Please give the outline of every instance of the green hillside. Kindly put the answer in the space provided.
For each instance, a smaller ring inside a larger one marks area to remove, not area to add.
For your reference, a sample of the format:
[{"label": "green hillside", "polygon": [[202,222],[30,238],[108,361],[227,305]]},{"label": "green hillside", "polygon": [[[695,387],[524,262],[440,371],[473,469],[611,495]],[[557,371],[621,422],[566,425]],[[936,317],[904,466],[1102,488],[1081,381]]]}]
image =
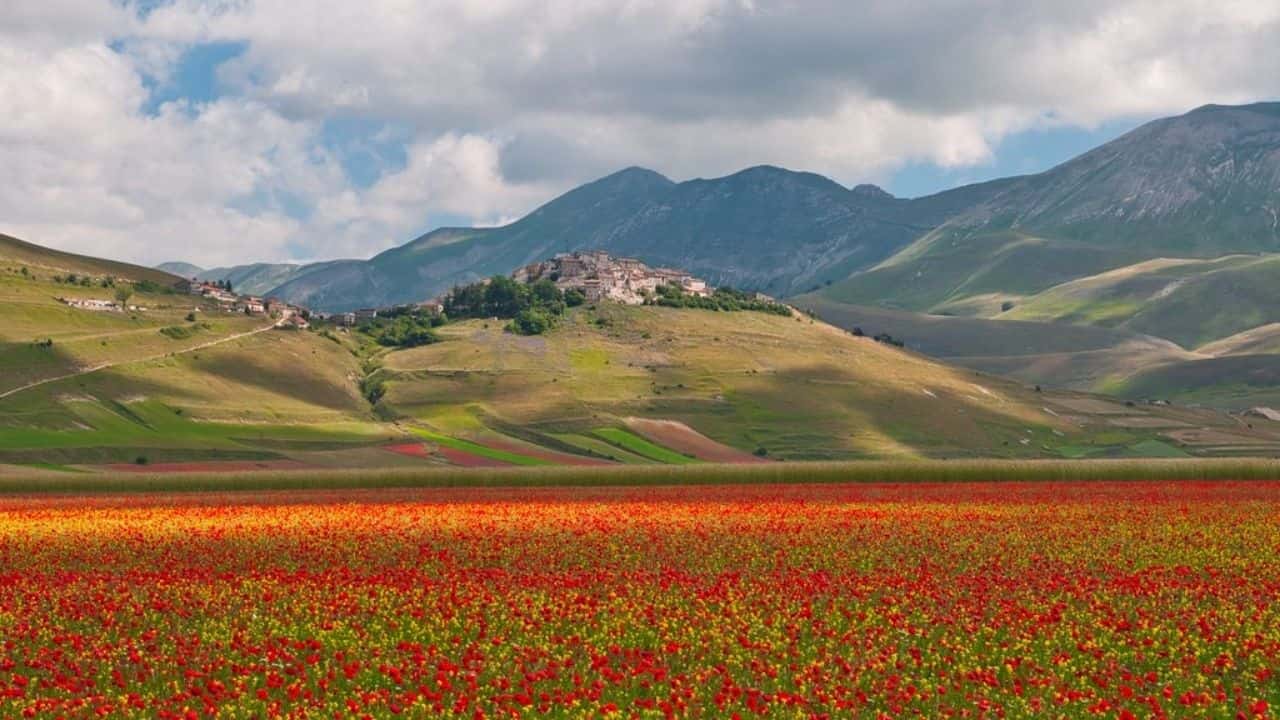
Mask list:
[{"label": "green hillside", "polygon": [[905,343],[907,347],[953,365],[1014,378],[1033,385],[1089,392],[1106,392],[1141,369],[1164,364],[1203,358],[1201,353],[1187,351],[1171,341],[1122,329],[1035,321],[996,319],[932,315],[834,302],[820,295],[807,295],[796,299],[796,303],[839,327],[861,329],[868,335],[887,333]]},{"label": "green hillside", "polygon": [[1280,255],[1232,256],[1211,260],[1163,260],[1153,261],[1066,283],[1018,303],[1004,318],[1088,324],[1127,329],[1168,339],[1190,349],[1280,320],[1280,306],[1275,288],[1280,287]]},{"label": "green hillside", "polygon": [[73,273],[122,278],[134,281],[148,281],[170,287],[182,278],[160,270],[119,262],[64,252],[37,245],[0,233],[0,262],[12,267],[27,266],[31,268],[64,273]]},{"label": "green hillside", "polygon": [[[1220,426],[1230,434],[1233,422],[1217,413],[1109,403],[1079,395],[1041,393],[1020,384],[955,368],[809,320],[752,313],[729,313],[610,305],[572,311],[565,322],[546,336],[520,337],[504,332],[498,324],[472,320],[442,328],[443,343],[385,354],[379,376],[387,384],[381,412],[411,419],[445,433],[479,438],[518,428],[526,440],[539,443],[566,442],[582,447],[581,438],[608,439],[599,430],[624,427],[634,417],[674,420],[723,445],[780,459],[994,456],[1024,457],[1126,454],[1162,437],[1162,429],[1187,423],[1170,415],[1191,412],[1195,422]],[[636,448],[618,444],[619,449],[643,456]]]},{"label": "green hillside", "polygon": [[[1254,428],[1215,411],[1113,402],[1078,393],[1040,392],[1026,384],[949,366],[803,316],[615,305],[574,308],[547,334],[525,337],[506,332],[504,321],[469,320],[438,327],[440,342],[411,349],[384,348],[362,330],[321,326],[302,331],[278,329],[270,319],[239,315],[152,282],[97,274],[117,266],[85,258],[73,283],[36,253],[0,264],[0,464],[83,470],[164,469],[483,466],[566,464],[670,464],[858,458],[977,457],[1060,457],[1280,452],[1280,430],[1260,421]],[[1146,341],[1153,353],[1169,350],[1127,331],[1046,323],[918,316],[880,311],[869,330],[908,337],[931,334],[946,351],[983,368],[1013,357],[1048,362],[1075,345],[1112,358]],[[121,288],[132,290],[128,312],[91,311],[58,300],[109,299]],[[1094,380],[1118,387],[1132,378],[1099,372]],[[984,348],[1004,354],[979,361],[971,353]]]},{"label": "green hillside", "polygon": [[[70,258],[23,243],[14,259],[0,258],[0,463],[101,464],[119,462],[216,459],[282,460],[276,444],[317,442],[327,447],[365,446],[400,434],[373,422],[366,402],[358,391],[359,363],[348,348],[312,333],[275,330],[271,319],[226,312],[202,300],[146,281],[170,276],[93,258]],[[63,303],[57,298],[113,300],[118,288],[131,288],[128,312],[86,310]],[[75,284],[65,280],[70,270],[78,273]],[[139,283],[111,279],[125,277],[141,278]]]}]

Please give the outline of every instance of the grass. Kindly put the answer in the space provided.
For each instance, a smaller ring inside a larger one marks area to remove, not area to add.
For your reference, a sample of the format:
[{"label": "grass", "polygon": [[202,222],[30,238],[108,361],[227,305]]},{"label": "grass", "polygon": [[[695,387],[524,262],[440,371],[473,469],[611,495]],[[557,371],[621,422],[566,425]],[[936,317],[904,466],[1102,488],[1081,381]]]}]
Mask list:
[{"label": "grass", "polygon": [[925,462],[777,463],[755,465],[629,466],[605,467],[523,467],[484,469],[414,469],[295,471],[209,474],[54,475],[46,473],[0,477],[0,494],[99,494],[165,492],[256,492],[260,491],[504,487],[664,486],[702,484],[887,483],[1087,482],[1096,481],[1280,481],[1280,462],[1254,459],[1215,459],[1142,460],[929,461]]},{"label": "grass", "polygon": [[511,425],[538,428],[545,433],[590,436],[597,427],[619,427],[627,416],[676,420],[721,443],[749,452],[765,446],[772,457],[790,460],[853,459],[907,455],[940,456],[978,455],[991,452],[1040,456],[1041,449],[1003,446],[1006,434],[1030,427],[1052,427],[1079,435],[1077,426],[1059,422],[1039,409],[1042,403],[1025,387],[946,366],[925,358],[858,338],[824,324],[773,315],[603,305],[597,309],[577,308],[551,334],[533,338],[516,337],[474,320],[447,326],[441,332],[443,343],[387,354],[383,368],[388,390],[383,406],[454,436],[474,434],[440,423],[451,418],[469,419],[479,413]]},{"label": "grass", "polygon": [[674,465],[698,463],[697,460],[656,444],[627,431],[617,428],[602,428],[594,431],[595,435],[614,445],[627,451],[661,463]]},{"label": "grass", "polygon": [[552,465],[550,461],[526,456],[486,446],[465,440],[442,435],[418,428],[412,428],[411,432],[433,443],[479,456],[512,464],[518,466],[535,466]]},{"label": "grass", "polygon": [[1160,440],[1151,439],[1143,441],[1131,446],[1130,451],[1133,456],[1153,458],[1187,458],[1188,454],[1180,449]]},{"label": "grass", "polygon": [[598,438],[580,434],[569,433],[555,435],[556,438],[579,449],[629,465],[641,465],[652,464],[656,462],[650,458],[630,452]]}]

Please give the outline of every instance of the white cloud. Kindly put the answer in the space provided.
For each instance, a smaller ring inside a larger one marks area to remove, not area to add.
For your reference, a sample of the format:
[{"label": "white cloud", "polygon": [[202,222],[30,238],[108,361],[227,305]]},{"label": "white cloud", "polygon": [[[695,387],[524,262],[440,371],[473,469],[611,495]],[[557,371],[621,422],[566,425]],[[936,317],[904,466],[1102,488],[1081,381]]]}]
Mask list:
[{"label": "white cloud", "polygon": [[[178,257],[204,263],[364,255],[406,240],[438,216],[464,216],[486,224],[516,217],[559,191],[628,164],[648,165],[678,178],[726,173],[748,165],[768,163],[823,172],[849,184],[880,177],[913,160],[956,169],[987,162],[1002,137],[1034,126],[1082,125],[1182,111],[1205,102],[1240,102],[1280,95],[1280,4],[1270,0],[879,0],[476,0],[471,2],[382,0],[176,0],[142,15],[112,0],[8,0],[0,30],[0,97],[6,98],[6,121],[0,124],[0,160],[9,177],[0,197],[0,229],[66,248],[151,262]],[[336,116],[404,127],[404,159],[367,188],[353,182],[323,138],[323,123]],[[176,103],[146,114],[151,85],[165,86],[184,48],[211,40],[244,43],[245,51],[218,71],[230,94],[204,106]]]}]

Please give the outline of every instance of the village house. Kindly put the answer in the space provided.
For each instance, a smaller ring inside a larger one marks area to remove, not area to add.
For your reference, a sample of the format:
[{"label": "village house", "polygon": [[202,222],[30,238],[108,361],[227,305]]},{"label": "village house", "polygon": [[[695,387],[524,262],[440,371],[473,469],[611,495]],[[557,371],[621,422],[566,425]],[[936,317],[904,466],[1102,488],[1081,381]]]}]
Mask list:
[{"label": "village house", "polygon": [[375,308],[366,308],[356,310],[353,314],[355,319],[353,323],[359,322],[363,322],[374,319],[378,317],[378,310]]},{"label": "village house", "polygon": [[526,265],[511,275],[515,280],[527,283],[549,278],[563,291],[579,290],[590,303],[605,299],[627,304],[640,304],[664,285],[676,285],[686,293],[701,296],[710,295],[707,282],[683,271],[666,268],[651,268],[641,261],[633,258],[614,258],[601,250],[558,254],[548,261]]},{"label": "village house", "polygon": [[252,297],[245,297],[237,300],[233,306],[233,309],[238,312],[243,312],[249,314],[263,314],[267,311],[264,303],[260,298]]},{"label": "village house", "polygon": [[225,305],[231,305],[236,303],[239,299],[237,295],[214,285],[206,283],[202,287],[200,294],[204,297]]},{"label": "village house", "polygon": [[113,301],[96,299],[67,298],[59,297],[58,301],[75,308],[93,311],[104,312],[118,312],[124,309],[121,305]]}]

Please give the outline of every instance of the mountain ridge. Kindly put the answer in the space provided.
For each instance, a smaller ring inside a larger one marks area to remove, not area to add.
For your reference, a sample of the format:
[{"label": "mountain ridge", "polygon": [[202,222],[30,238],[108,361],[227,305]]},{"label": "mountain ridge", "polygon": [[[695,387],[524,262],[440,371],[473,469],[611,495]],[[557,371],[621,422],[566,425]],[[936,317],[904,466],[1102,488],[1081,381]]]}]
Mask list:
[{"label": "mountain ridge", "polygon": [[1157,257],[1203,257],[1280,248],[1280,102],[1237,106],[1205,105],[1179,116],[1156,120],[1041,173],[997,179],[914,198],[898,198],[873,185],[844,186],[818,174],[761,164],[719,177],[677,181],[635,165],[570,190],[509,225],[493,228],[439,228],[367,260],[337,260],[282,269],[273,288],[267,279],[248,287],[326,311],[424,300],[456,285],[500,273],[559,252],[596,248],[659,265],[676,265],[716,282],[788,297],[822,289],[832,299],[918,311],[959,309],[983,294],[1022,296],[1062,283]]}]

